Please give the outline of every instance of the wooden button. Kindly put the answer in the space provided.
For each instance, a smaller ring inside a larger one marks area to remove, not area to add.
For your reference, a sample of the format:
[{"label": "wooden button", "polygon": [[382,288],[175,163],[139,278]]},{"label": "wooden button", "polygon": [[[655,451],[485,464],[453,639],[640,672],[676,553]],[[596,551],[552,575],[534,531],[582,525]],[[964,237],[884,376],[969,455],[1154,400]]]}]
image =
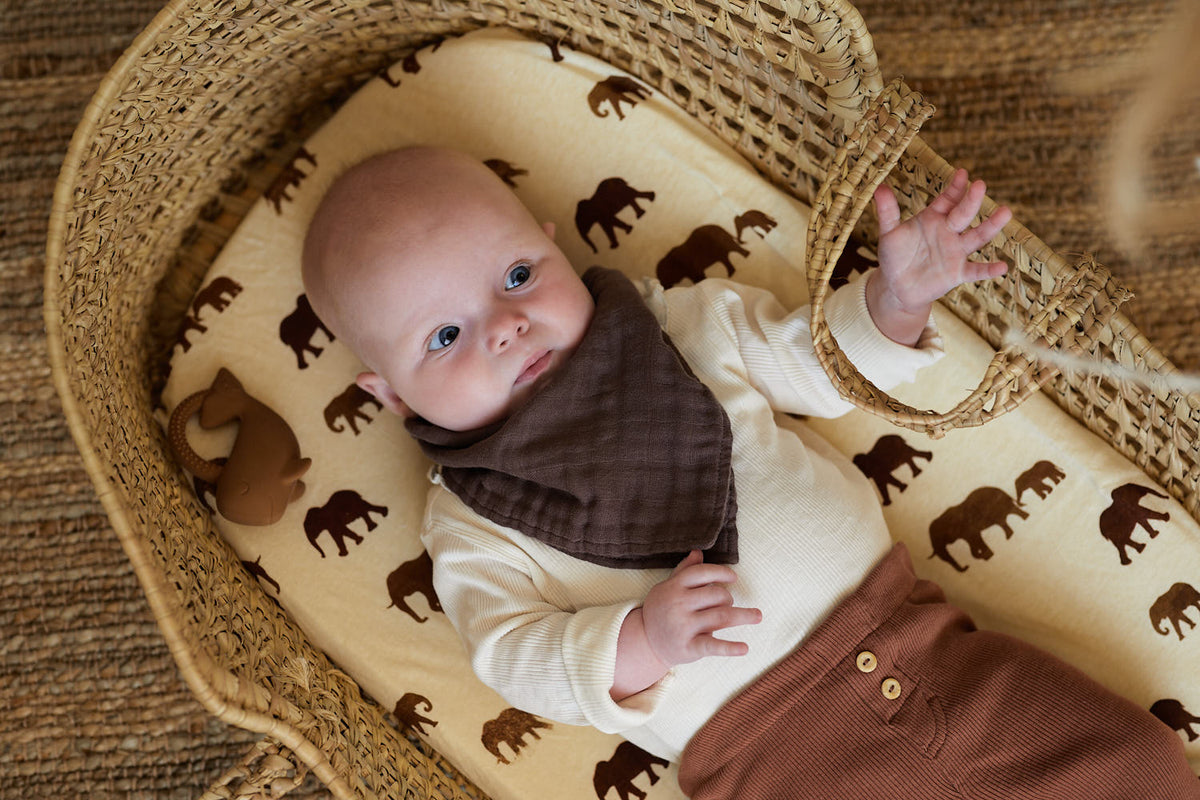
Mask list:
[{"label": "wooden button", "polygon": [[874,671],[878,665],[878,661],[876,655],[870,651],[864,651],[857,655],[856,663],[859,670],[864,673],[869,673]]},{"label": "wooden button", "polygon": [[900,697],[902,690],[900,682],[896,678],[888,677],[881,683],[881,691],[884,697],[890,700],[894,700]]}]

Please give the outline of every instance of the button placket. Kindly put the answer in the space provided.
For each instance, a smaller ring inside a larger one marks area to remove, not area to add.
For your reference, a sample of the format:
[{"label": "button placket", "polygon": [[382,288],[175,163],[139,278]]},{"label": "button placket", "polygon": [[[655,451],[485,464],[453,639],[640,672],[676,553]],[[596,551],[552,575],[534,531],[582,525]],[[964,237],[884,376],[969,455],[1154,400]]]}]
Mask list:
[{"label": "button placket", "polygon": [[891,658],[891,650],[887,647],[872,647],[873,642],[863,641],[849,659],[854,665],[847,677],[855,684],[861,697],[879,716],[882,721],[889,724],[892,719],[908,702],[914,692],[918,692],[919,680],[907,672]]}]

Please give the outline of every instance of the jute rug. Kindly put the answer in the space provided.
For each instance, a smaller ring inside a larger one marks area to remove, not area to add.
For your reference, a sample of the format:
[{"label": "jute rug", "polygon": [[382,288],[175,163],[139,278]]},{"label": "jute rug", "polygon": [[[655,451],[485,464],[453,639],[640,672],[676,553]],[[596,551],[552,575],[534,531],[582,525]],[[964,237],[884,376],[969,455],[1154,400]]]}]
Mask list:
[{"label": "jute rug", "polygon": [[[193,798],[211,784],[257,737],[212,721],[184,687],[143,600],[141,591],[96,498],[63,420],[44,352],[41,312],[44,239],[55,178],[74,126],[103,75],[160,7],[160,0],[0,0],[0,613],[0,798]],[[1129,87],[1082,95],[1065,91],[1057,78],[1066,70],[1095,68],[1143,43],[1166,18],[1165,1],[1049,2],[1045,0],[860,0],[861,9],[876,39],[886,77],[901,73],[940,107],[925,134],[941,154],[989,181],[992,195],[1013,205],[1019,218],[1054,247],[1069,252],[1092,251],[1139,295],[1127,313],[1181,367],[1200,370],[1200,284],[1194,274],[1200,259],[1200,232],[1185,231],[1153,241],[1146,256],[1136,261],[1117,252],[1096,210],[1097,158],[1112,119],[1127,101]],[[1196,114],[1184,114],[1156,145],[1155,192],[1197,193],[1200,130]],[[311,782],[292,796],[324,796]]]}]

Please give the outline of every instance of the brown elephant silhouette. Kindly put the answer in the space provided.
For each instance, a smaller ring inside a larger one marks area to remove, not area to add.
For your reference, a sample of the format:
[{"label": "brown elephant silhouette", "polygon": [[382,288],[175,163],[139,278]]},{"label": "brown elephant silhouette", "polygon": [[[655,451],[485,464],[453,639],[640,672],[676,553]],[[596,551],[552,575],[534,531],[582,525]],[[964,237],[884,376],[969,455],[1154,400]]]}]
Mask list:
[{"label": "brown elephant silhouette", "polygon": [[500,744],[507,744],[515,756],[519,754],[519,750],[525,745],[524,736],[531,735],[536,739],[540,739],[538,729],[551,729],[553,725],[530,713],[512,707],[502,710],[497,717],[484,723],[481,736],[481,742],[490,754],[495,756],[500,764],[510,764],[509,760],[501,753]]},{"label": "brown elephant silhouette", "polygon": [[307,161],[311,166],[316,167],[317,163],[315,156],[303,147],[300,147],[268,188],[264,191],[264,195],[272,204],[277,214],[281,214],[283,201],[289,201],[293,199],[288,193],[291,188],[298,187],[309,174],[301,171],[298,165],[301,160]]},{"label": "brown elephant silhouette", "polygon": [[865,273],[877,264],[877,260],[865,254],[866,246],[855,237],[851,237],[847,242],[834,267],[829,282],[830,289],[835,290],[848,284],[853,275]]},{"label": "brown elephant silhouette", "polygon": [[335,432],[343,432],[347,427],[340,424],[338,420],[344,420],[356,436],[360,433],[356,422],[361,419],[369,424],[373,419],[362,410],[368,404],[374,405],[377,411],[382,411],[383,406],[372,394],[362,389],[356,384],[351,384],[347,389],[338,395],[324,408],[323,415],[328,428]]},{"label": "brown elephant silhouette", "polygon": [[1152,604],[1149,614],[1152,625],[1160,635],[1169,635],[1169,630],[1160,626],[1163,621],[1171,622],[1180,641],[1185,637],[1180,623],[1187,623],[1189,629],[1196,627],[1196,623],[1192,622],[1186,613],[1188,609],[1194,607],[1200,610],[1200,592],[1189,584],[1180,582],[1173,585]]},{"label": "brown elephant silhouette", "polygon": [[[401,67],[403,72],[411,74],[416,74],[420,72],[422,68],[417,57],[417,52],[412,52],[403,59],[401,63]],[[402,84],[401,80],[392,78],[391,73],[391,65],[378,74],[391,88],[397,88]],[[436,50],[440,42],[434,44],[431,52]]]},{"label": "brown elephant silhouette", "polygon": [[209,307],[219,313],[223,312],[229,305],[243,290],[243,286],[227,276],[218,276],[197,293],[192,304],[192,315],[198,323],[200,319],[202,308]]},{"label": "brown elephant silhouette", "polygon": [[994,487],[982,487],[971,492],[963,502],[946,510],[930,524],[929,530],[933,552],[929,558],[939,557],[960,572],[965,572],[968,567],[959,564],[949,552],[949,544],[961,540],[968,542],[972,556],[981,560],[991,559],[993,553],[984,540],[982,533],[991,526],[998,526],[1004,531],[1006,539],[1011,538],[1013,531],[1006,519],[1014,514],[1025,520],[1030,515],[1023,510],[1023,506],[1002,490]]},{"label": "brown elephant silhouette", "polygon": [[418,558],[403,563],[388,575],[386,585],[392,602],[387,608],[396,607],[408,614],[419,623],[425,622],[428,618],[421,617],[407,604],[406,598],[415,594],[423,594],[431,610],[437,612],[443,611],[433,585],[433,567],[431,557],[424,550]]},{"label": "brown elephant silhouette", "polygon": [[280,322],[279,335],[282,342],[290,347],[296,355],[299,369],[306,369],[308,365],[305,356],[307,352],[318,358],[324,349],[313,345],[312,340],[318,331],[323,332],[330,342],[335,340],[334,335],[321,321],[314,312],[306,296],[302,294],[297,297],[296,308]]},{"label": "brown elephant silhouette", "polygon": [[218,276],[198,292],[192,303],[192,310],[183,317],[175,342],[181,347],[183,352],[189,352],[191,345],[188,334],[193,331],[202,334],[209,330],[201,321],[201,310],[209,306],[219,313],[223,312],[234,298],[243,290],[242,285],[225,276]]},{"label": "brown elephant silhouette", "polygon": [[355,490],[340,490],[333,493],[324,505],[310,508],[305,517],[303,525],[308,540],[324,559],[325,554],[317,540],[322,533],[329,532],[336,545],[339,556],[345,556],[349,553],[344,540],[350,539],[356,544],[361,544],[364,539],[349,528],[349,524],[361,519],[365,521],[368,533],[378,526],[370,514],[377,513],[387,517],[388,511],[387,507],[370,504]]},{"label": "brown elephant silhouette", "polygon": [[922,471],[915,461],[919,458],[928,461],[932,459],[932,452],[913,449],[900,435],[891,434],[880,437],[869,452],[853,456],[852,461],[864,475],[873,480],[882,497],[882,506],[891,504],[888,487],[893,485],[901,492],[906,491],[907,485],[896,478],[894,472],[906,464],[910,469],[913,477],[920,475]]},{"label": "brown elephant silhouette", "polygon": [[[291,428],[279,414],[247,393],[238,379],[227,368],[221,368],[208,389],[194,393],[181,402],[172,413],[168,425],[168,444],[177,462],[196,477],[215,487],[213,492],[218,512],[232,522],[247,525],[269,525],[281,519],[288,503],[299,498],[304,493],[304,484],[300,479],[311,466],[311,459],[301,457],[298,442]],[[232,449],[223,462],[203,458],[192,449],[186,435],[188,420],[198,411],[201,427],[209,430],[237,420],[238,428]]]},{"label": "brown elephant silhouette", "polygon": [[601,118],[609,116],[609,110],[601,110],[601,105],[607,102],[616,113],[619,121],[625,118],[620,104],[625,103],[633,107],[641,100],[647,99],[650,95],[650,90],[629,77],[617,75],[608,78],[597,83],[588,94],[587,100],[593,114]]},{"label": "brown elephant silhouette", "polygon": [[378,73],[378,77],[380,78],[393,89],[398,88],[402,85],[402,80],[393,78],[391,74],[391,70],[394,64],[386,67]]},{"label": "brown elephant silhouette", "polygon": [[[402,67],[403,71],[409,74],[418,74],[422,69],[417,57],[418,53],[415,51],[406,56],[402,61]],[[433,45],[430,52],[435,52],[440,45],[440,41]]]},{"label": "brown elephant silhouette", "polygon": [[551,52],[552,62],[557,63],[562,62],[566,58],[562,55],[559,41],[556,39],[543,36],[538,37],[543,43],[547,45]]},{"label": "brown elephant silhouette", "polygon": [[1189,742],[1194,741],[1200,736],[1197,732],[1193,731],[1191,726],[1200,722],[1200,718],[1191,714],[1178,700],[1167,698],[1155,702],[1148,710],[1170,728],[1185,734]]},{"label": "brown elephant silhouette", "polygon": [[192,344],[188,337],[189,333],[194,331],[200,334],[206,333],[208,329],[197,319],[190,313],[184,316],[176,337],[176,344],[179,345],[184,353],[188,352]]},{"label": "brown elephant silhouette", "polygon": [[607,795],[611,789],[616,789],[620,800],[628,800],[632,795],[643,799],[648,795],[633,783],[633,779],[644,773],[648,776],[650,785],[655,785],[660,778],[653,768],[657,765],[663,767],[670,766],[668,761],[653,755],[627,741],[618,744],[611,759],[597,763],[593,778],[593,784],[598,800],[606,800]]},{"label": "brown elephant silhouette", "polygon": [[1111,490],[1112,503],[1100,514],[1099,527],[1101,535],[1116,547],[1122,565],[1129,565],[1133,562],[1126,553],[1130,547],[1140,554],[1147,546],[1132,539],[1133,533],[1139,526],[1145,529],[1151,538],[1155,538],[1159,533],[1150,523],[1154,520],[1166,521],[1170,519],[1169,513],[1155,511],[1140,505],[1141,499],[1148,494],[1168,500],[1168,496],[1148,487],[1132,483],[1128,483]]},{"label": "brown elephant silhouette", "polygon": [[1018,502],[1026,490],[1033,490],[1039,499],[1044,499],[1050,494],[1054,487],[1064,479],[1065,475],[1059,467],[1047,460],[1040,460],[1018,477],[1015,482],[1015,496]]},{"label": "brown elephant silhouette", "polygon": [[249,574],[257,579],[267,583],[273,587],[276,594],[281,591],[281,587],[279,583],[275,581],[261,564],[261,560],[262,556],[260,554],[253,562],[242,560],[242,564]]},{"label": "brown elephant silhouette", "polygon": [[528,175],[528,170],[516,167],[509,162],[499,159],[488,159],[483,163],[507,185],[511,188],[516,189],[517,185],[514,179],[517,177]]},{"label": "brown elephant silhouette", "polygon": [[636,218],[641,218],[645,212],[639,204],[639,200],[655,201],[655,192],[638,190],[619,177],[610,177],[601,181],[592,196],[578,202],[575,215],[576,228],[583,241],[597,254],[598,249],[589,237],[589,231],[598,224],[607,237],[610,248],[618,247],[614,228],[619,228],[626,233],[632,232],[632,226],[620,219],[617,215],[627,207],[632,208]]},{"label": "brown elephant silhouette", "polygon": [[739,243],[743,241],[743,232],[747,229],[756,230],[763,238],[778,225],[777,221],[765,213],[759,210],[751,209],[736,217],[734,223],[736,231],[736,238]]},{"label": "brown elephant silhouette", "polygon": [[683,243],[671,249],[656,266],[656,276],[665,288],[670,288],[687,278],[696,284],[705,278],[705,270],[718,262],[724,266],[730,278],[735,271],[729,255],[736,253],[744,257],[750,255],[727,230],[717,225],[704,225],[694,230]]},{"label": "brown elephant silhouette", "polygon": [[428,725],[432,727],[439,725],[437,721],[424,716],[422,712],[417,710],[419,705],[425,713],[432,712],[432,703],[427,697],[410,692],[403,695],[396,703],[393,712],[398,721],[402,731],[415,733],[423,736],[426,732],[424,726]]}]

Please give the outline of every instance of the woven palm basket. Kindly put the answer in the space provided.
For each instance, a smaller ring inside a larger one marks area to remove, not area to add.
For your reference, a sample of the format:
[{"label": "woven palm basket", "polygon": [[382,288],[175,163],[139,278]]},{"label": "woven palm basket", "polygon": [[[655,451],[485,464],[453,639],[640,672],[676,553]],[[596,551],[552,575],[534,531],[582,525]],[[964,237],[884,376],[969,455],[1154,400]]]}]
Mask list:
[{"label": "woven palm basket", "polygon": [[[106,77],[75,134],[56,192],[48,244],[45,313],[55,379],[73,435],[182,673],[201,702],[223,721],[265,734],[261,741],[210,790],[208,797],[279,796],[313,772],[338,797],[480,797],[438,753],[400,733],[347,675],[336,669],[242,568],[168,454],[155,410],[175,333],[208,265],[255,199],[262,195],[305,137],[365,80],[429,41],[484,26],[508,26],[602,58],[658,88],[714,131],[774,182],[814,208],[807,260],[819,351],[836,382],[862,406],[935,436],[956,425],[980,424],[1040,389],[1143,469],[1197,515],[1197,403],[1186,397],[1093,376],[1066,377],[1032,363],[1020,352],[1002,348],[978,388],[951,411],[908,409],[862,381],[829,337],[819,313],[833,264],[853,229],[870,241],[873,221],[861,215],[879,181],[888,176],[907,212],[922,207],[953,171],[914,131],[931,109],[902,83],[883,87],[872,41],[857,10],[840,0],[178,0],[162,11]],[[1004,281],[959,290],[943,301],[997,348],[1010,328],[1039,343],[1165,376],[1174,369],[1116,309],[1126,295],[1096,263],[1065,260],[1014,220],[989,248],[1014,266]]]}]

